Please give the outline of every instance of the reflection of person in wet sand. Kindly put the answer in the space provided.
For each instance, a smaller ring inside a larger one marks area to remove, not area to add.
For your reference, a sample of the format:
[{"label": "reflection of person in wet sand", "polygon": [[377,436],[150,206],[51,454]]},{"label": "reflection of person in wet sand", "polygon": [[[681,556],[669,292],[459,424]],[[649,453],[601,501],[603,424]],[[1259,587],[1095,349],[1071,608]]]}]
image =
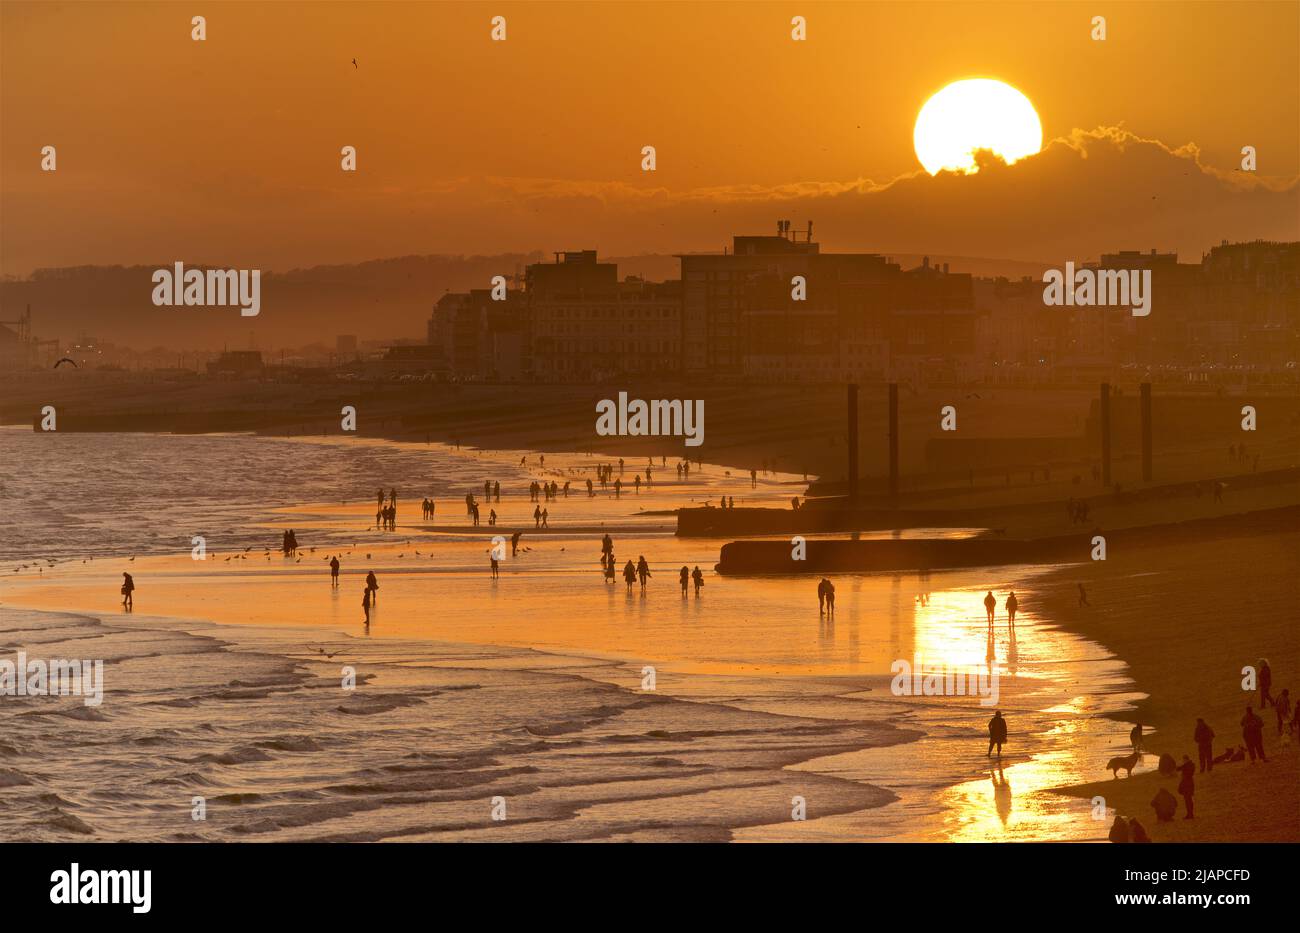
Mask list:
[{"label": "reflection of person in wet sand", "polygon": [[1012,807],[1012,796],[1010,787],[1003,770],[1000,766],[990,774],[994,790],[995,807],[1001,822],[1005,826],[1009,819]]},{"label": "reflection of person in wet sand", "polygon": [[1000,759],[1003,745],[1007,739],[1007,724],[999,709],[988,723],[989,745],[986,757],[991,756],[996,745],[998,759]]}]

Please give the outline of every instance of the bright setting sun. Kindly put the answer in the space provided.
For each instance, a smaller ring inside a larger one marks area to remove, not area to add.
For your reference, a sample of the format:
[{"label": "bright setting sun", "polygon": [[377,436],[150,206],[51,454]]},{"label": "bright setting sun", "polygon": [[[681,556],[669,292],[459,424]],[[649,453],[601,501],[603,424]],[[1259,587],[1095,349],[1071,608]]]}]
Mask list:
[{"label": "bright setting sun", "polygon": [[1009,164],[1040,151],[1042,140],[1041,123],[1033,105],[1023,93],[1003,82],[990,79],[969,79],[950,84],[931,97],[921,109],[914,128],[914,146],[918,159],[932,176],[943,170],[971,173],[976,171],[974,152],[980,149],[991,150]]}]

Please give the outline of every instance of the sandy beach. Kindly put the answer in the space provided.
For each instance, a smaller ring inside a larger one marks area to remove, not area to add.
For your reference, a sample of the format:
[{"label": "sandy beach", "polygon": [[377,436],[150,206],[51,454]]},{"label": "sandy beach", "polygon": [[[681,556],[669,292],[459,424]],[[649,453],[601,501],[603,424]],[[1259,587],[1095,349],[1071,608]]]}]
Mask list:
[{"label": "sandy beach", "polygon": [[[1007,568],[973,573],[865,574],[842,578],[836,619],[819,619],[810,581],[802,577],[753,578],[738,586],[709,572],[721,542],[673,537],[670,506],[727,494],[757,505],[782,503],[797,478],[772,473],[757,483],[708,465],[677,487],[675,471],[639,496],[576,495],[550,503],[551,529],[532,529],[528,476],[578,477],[593,457],[522,452],[431,450],[425,446],[365,441],[367,464],[398,486],[403,508],[396,533],[374,529],[372,500],[280,504],[243,515],[234,490],[166,507],[150,523],[116,518],[117,543],[89,534],[90,557],[59,555],[57,533],[30,559],[7,566],[2,596],[7,646],[54,657],[72,645],[122,646],[108,666],[106,702],[91,714],[66,697],[52,714],[0,704],[13,718],[6,795],[26,808],[24,838],[383,838],[486,838],[809,839],[1100,839],[1105,829],[1055,786],[1080,783],[1128,730],[1116,719],[1140,697],[1121,660],[1057,623],[1036,594],[1053,586],[1051,568]],[[904,657],[966,670],[986,667],[982,591],[1016,589],[1024,602],[1016,642],[1000,627],[993,662],[1002,676],[999,703],[1013,721],[1013,740],[999,769],[982,756],[988,709],[974,698],[892,696],[890,663]],[[302,459],[326,469],[339,441],[160,437],[159,444],[184,445],[215,475],[259,455],[263,481]],[[112,802],[76,790],[82,745],[61,746],[67,767],[49,768],[50,719],[115,752],[114,784],[146,772],[163,781],[156,790]],[[492,528],[466,526],[463,497],[484,475],[502,481],[501,530],[525,528],[520,550],[494,584],[486,571]],[[98,456],[101,471],[121,470],[120,506],[134,487],[130,436],[68,437],[64,457]],[[645,552],[655,573],[645,594],[599,579],[599,531],[611,532],[620,560]],[[364,569],[374,569],[382,585],[368,633],[359,606]],[[683,564],[708,571],[701,597],[678,595],[674,571]],[[124,567],[137,579],[136,609],[125,615],[116,590]],[[215,800],[209,821],[196,829],[187,816],[191,792]],[[290,526],[303,544],[302,562],[271,549]],[[507,799],[512,817],[499,825],[485,816],[492,796]],[[344,564],[344,586],[331,589],[325,562],[335,552]],[[190,532],[210,531],[206,560],[192,560]],[[420,519],[421,488],[437,493],[437,518]],[[356,692],[340,690],[342,661],[358,671]],[[95,512],[88,500],[69,513],[83,525]],[[807,820],[790,819],[795,797],[805,800]],[[645,667],[655,668],[654,691],[643,689]],[[124,445],[104,461],[103,443]]]}]

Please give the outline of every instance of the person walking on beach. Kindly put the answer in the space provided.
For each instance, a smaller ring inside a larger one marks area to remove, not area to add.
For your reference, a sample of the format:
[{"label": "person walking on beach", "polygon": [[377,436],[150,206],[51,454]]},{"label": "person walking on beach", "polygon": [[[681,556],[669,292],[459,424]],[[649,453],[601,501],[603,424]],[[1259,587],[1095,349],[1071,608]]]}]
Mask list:
[{"label": "person walking on beach", "polygon": [[497,551],[495,547],[489,549],[490,559],[490,575],[492,580],[497,580],[499,576],[499,561],[497,555]]},{"label": "person walking on beach", "polygon": [[692,573],[692,577],[694,584],[694,593],[696,598],[700,596],[700,591],[704,581],[704,576],[697,564]]},{"label": "person walking on beach", "polygon": [[1198,756],[1201,773],[1212,770],[1214,760],[1213,749],[1214,731],[1202,718],[1198,718],[1193,737],[1198,749]]},{"label": "person walking on beach", "polygon": [[996,745],[998,758],[1001,758],[1002,747],[1007,739],[1007,723],[999,709],[988,723],[989,745],[985,756],[990,758]]},{"label": "person walking on beach", "polygon": [[1177,789],[1184,801],[1185,811],[1184,820],[1194,819],[1194,777],[1197,769],[1188,756],[1184,754],[1182,763],[1179,768],[1181,779]]},{"label": "person walking on beach", "polygon": [[682,597],[685,598],[688,594],[688,585],[690,577],[690,572],[688,567],[684,565],[680,568],[679,577]]},{"label": "person walking on beach", "polygon": [[549,510],[544,508],[541,512],[541,527],[545,528],[549,527],[548,521],[549,517]]},{"label": "person walking on beach", "polygon": [[377,602],[377,596],[378,584],[377,579],[373,571],[369,571],[366,578],[366,585],[367,591],[371,593],[370,602]]},{"label": "person walking on beach", "polygon": [[511,541],[511,548],[512,546],[511,554],[512,558],[516,557],[519,543],[522,533],[517,531],[512,534]]},{"label": "person walking on beach", "polygon": [[336,555],[331,557],[330,563],[331,577],[331,585],[337,587],[339,583],[339,577],[340,563]]},{"label": "person walking on beach", "polygon": [[1280,695],[1275,699],[1274,704],[1276,714],[1277,726],[1277,735],[1282,735],[1284,731],[1284,724],[1291,715],[1292,706],[1289,694],[1289,689],[1283,689]]},{"label": "person walking on beach", "polygon": [[988,627],[991,632],[994,626],[994,621],[996,606],[996,599],[990,590],[987,594],[983,602],[986,609]]},{"label": "person walking on beach", "polygon": [[1258,668],[1258,687],[1260,707],[1261,710],[1274,702],[1271,692],[1272,680],[1271,668],[1267,659],[1261,657]]},{"label": "person walking on beach", "polygon": [[828,618],[833,618],[835,614],[835,588],[832,582],[826,578],[825,586],[826,614]]},{"label": "person walking on beach", "polygon": [[1006,601],[1006,608],[1009,619],[1009,627],[1012,633],[1014,633],[1015,627],[1015,620],[1018,607],[1018,601],[1014,591],[1011,591]]},{"label": "person walking on beach", "polygon": [[636,572],[642,589],[646,588],[648,578],[652,575],[644,555],[640,555],[637,563]]},{"label": "person walking on beach", "polygon": [[751,488],[756,488],[757,471],[753,469],[750,470],[751,482]]},{"label": "person walking on beach", "polygon": [[637,569],[635,564],[629,559],[623,569],[623,575],[626,583],[627,591],[630,593],[637,576]]},{"label": "person walking on beach", "polygon": [[364,614],[364,626],[368,629],[370,625],[370,611],[372,603],[372,590],[368,585],[363,592],[363,599],[362,603]]},{"label": "person walking on beach", "polygon": [[132,576],[128,573],[123,573],[124,580],[120,591],[123,596],[123,606],[128,611],[133,611],[133,593],[135,586]]},{"label": "person walking on beach", "polygon": [[490,509],[489,514],[489,526],[495,526],[497,522],[497,514],[495,509]]},{"label": "person walking on beach", "polygon": [[540,527],[542,514],[540,505],[536,506],[535,507],[533,516],[535,521],[535,529]]},{"label": "person walking on beach", "polygon": [[1081,607],[1090,607],[1085,588],[1083,584],[1079,582],[1078,587],[1078,595],[1079,593],[1078,604]]},{"label": "person walking on beach", "polygon": [[817,588],[817,592],[819,604],[819,616],[825,615],[826,587],[829,581],[823,577],[819,582]]},{"label": "person walking on beach", "polygon": [[1241,720],[1242,733],[1252,765],[1258,756],[1264,763],[1268,761],[1263,745],[1263,720],[1255,714],[1249,705],[1245,709],[1245,714]]},{"label": "person walking on beach", "polygon": [[612,549],[604,563],[604,568],[603,579],[608,582],[612,583],[616,580],[617,567],[616,560]]}]

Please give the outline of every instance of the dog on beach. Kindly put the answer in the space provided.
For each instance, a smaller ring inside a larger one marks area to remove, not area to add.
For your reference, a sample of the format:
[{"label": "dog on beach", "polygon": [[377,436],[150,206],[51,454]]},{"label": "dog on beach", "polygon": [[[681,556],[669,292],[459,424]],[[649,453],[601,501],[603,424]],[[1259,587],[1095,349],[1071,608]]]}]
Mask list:
[{"label": "dog on beach", "polygon": [[1126,776],[1130,777],[1133,769],[1140,759],[1140,752],[1135,752],[1130,755],[1111,758],[1107,763],[1106,770],[1111,770],[1115,779],[1118,779],[1118,771],[1122,769],[1126,771]]}]

